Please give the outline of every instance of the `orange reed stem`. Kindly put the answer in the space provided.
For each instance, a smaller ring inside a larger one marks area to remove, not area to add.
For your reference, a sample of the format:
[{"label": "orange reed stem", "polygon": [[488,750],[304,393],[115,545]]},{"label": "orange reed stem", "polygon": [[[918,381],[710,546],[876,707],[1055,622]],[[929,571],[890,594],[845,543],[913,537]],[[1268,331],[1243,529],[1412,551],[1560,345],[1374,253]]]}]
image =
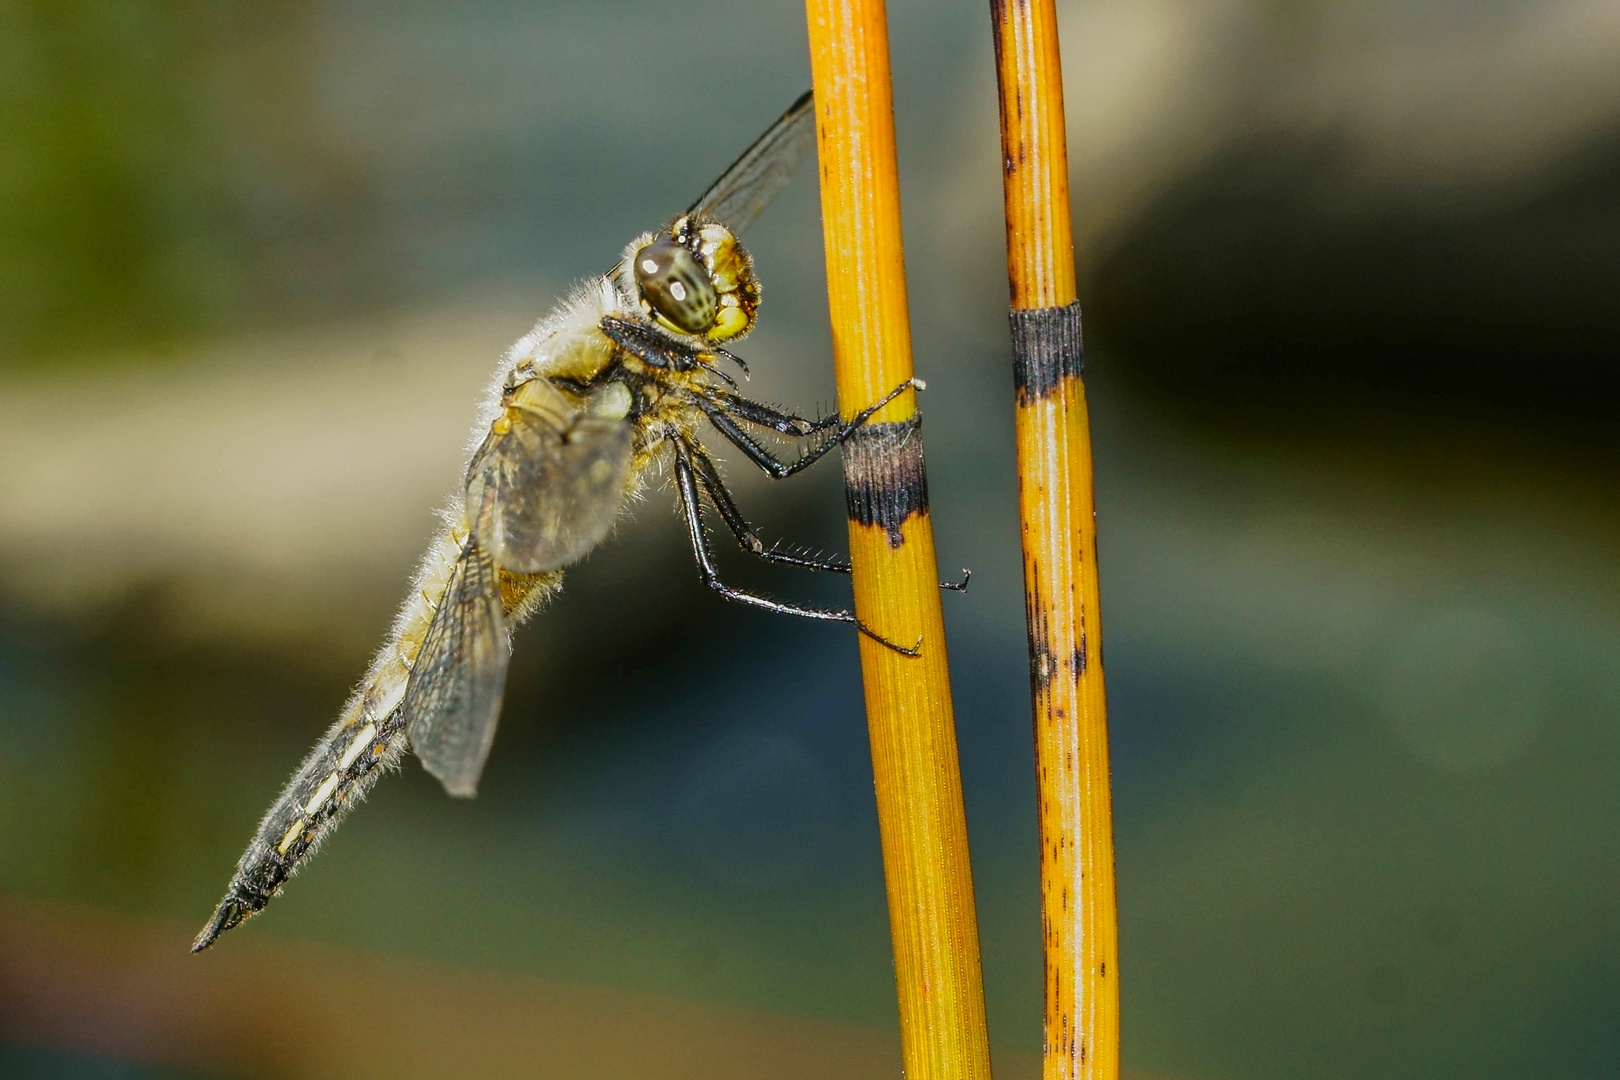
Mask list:
[{"label": "orange reed stem", "polygon": [[[905,1075],[912,1080],[988,1080],[990,1073],[977,926],[931,523],[929,519],[916,395],[908,390],[844,445],[844,460],[856,613],[873,632],[919,654],[910,657],[863,634],[860,648],[895,961]],[[846,418],[912,377],[885,10],[881,0],[807,0],[817,119],[823,221],[838,398]]]},{"label": "orange reed stem", "polygon": [[1054,0],[992,0],[1002,128],[1007,237],[1017,393],[1016,428],[1026,603],[1036,735],[1045,999],[1043,1077],[1047,1080],[1116,1080],[1119,1073],[1119,1014],[1116,892],[1090,430],[1081,369],[1083,358],[1073,256],[1059,45]]}]

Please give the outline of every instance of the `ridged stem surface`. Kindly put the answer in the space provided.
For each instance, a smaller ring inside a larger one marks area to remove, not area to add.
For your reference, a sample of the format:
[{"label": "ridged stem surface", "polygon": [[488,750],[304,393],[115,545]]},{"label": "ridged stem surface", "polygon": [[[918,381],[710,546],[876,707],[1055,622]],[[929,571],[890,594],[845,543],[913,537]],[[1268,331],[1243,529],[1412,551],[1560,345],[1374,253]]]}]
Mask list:
[{"label": "ridged stem surface", "polygon": [[1015,356],[1017,460],[1037,766],[1045,995],[1043,1063],[1044,1080],[1116,1080],[1119,1073],[1119,1017],[1117,912],[1092,456],[1073,256],[1060,58],[1054,0],[991,0],[1002,122],[1009,276]]},{"label": "ridged stem surface", "polygon": [[[844,447],[856,613],[873,632],[921,654],[911,658],[862,635],[860,649],[893,944],[905,1072],[909,1080],[988,1080],[990,1073],[977,926],[940,602],[915,394],[907,391]],[[846,418],[913,376],[904,273],[885,11],[881,0],[807,0],[817,116],[823,221],[838,398]]]}]

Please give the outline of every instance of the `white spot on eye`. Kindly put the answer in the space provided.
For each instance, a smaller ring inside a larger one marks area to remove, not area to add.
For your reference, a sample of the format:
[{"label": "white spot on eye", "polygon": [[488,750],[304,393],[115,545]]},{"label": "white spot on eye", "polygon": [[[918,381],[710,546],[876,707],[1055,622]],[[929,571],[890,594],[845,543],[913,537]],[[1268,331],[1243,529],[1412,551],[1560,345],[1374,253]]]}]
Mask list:
[{"label": "white spot on eye", "polygon": [[651,275],[657,273],[658,269],[657,263],[651,259],[646,259],[641,262],[641,267],[644,273]]},{"label": "white spot on eye", "polygon": [[305,812],[308,816],[314,814],[327,800],[338,785],[341,776],[333,771],[310,798],[306,805]]},{"label": "white spot on eye", "polygon": [[278,854],[285,855],[302,832],[305,824],[304,819],[300,818],[289,827],[277,847]]},{"label": "white spot on eye", "polygon": [[674,280],[670,285],[670,289],[671,293],[676,300],[683,303],[687,297],[687,291],[683,283]]},{"label": "white spot on eye", "polygon": [[339,763],[339,771],[347,770],[373,740],[376,734],[376,724],[368,723],[356,736],[344,753]]}]

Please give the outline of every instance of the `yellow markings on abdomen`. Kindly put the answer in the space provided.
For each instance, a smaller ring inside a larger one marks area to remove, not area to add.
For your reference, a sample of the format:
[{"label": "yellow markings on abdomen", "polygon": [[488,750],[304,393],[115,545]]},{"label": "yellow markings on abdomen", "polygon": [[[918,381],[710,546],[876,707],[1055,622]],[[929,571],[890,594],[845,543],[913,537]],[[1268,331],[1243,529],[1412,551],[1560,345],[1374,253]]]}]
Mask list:
[{"label": "yellow markings on abdomen", "polygon": [[[386,672],[384,667],[390,660],[381,658],[371,674],[375,682],[377,700],[368,711],[368,719],[381,721],[403,698],[406,679],[459,559],[465,531],[448,529],[438,534],[425,556],[418,572],[417,589],[400,613],[393,629],[392,661],[399,665],[399,672]],[[458,531],[463,540],[456,540]]]},{"label": "yellow markings on abdomen", "polygon": [[377,732],[376,723],[369,723],[360,730],[343,754],[338,766],[339,771],[346,771],[358,758],[373,741]]},{"label": "yellow markings on abdomen", "polygon": [[313,815],[322,807],[337,787],[341,778],[340,773],[333,771],[322,783],[308,801],[304,809],[305,815]]},{"label": "yellow markings on abdomen", "polygon": [[285,855],[304,830],[305,820],[301,817],[290,826],[277,846],[277,854]]}]

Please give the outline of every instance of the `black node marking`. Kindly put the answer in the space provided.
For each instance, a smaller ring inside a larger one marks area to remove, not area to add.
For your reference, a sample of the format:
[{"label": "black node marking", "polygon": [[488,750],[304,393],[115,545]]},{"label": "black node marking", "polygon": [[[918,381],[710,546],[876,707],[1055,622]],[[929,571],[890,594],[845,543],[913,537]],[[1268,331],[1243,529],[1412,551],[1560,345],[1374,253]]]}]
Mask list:
[{"label": "black node marking", "polygon": [[850,519],[864,526],[877,525],[886,530],[891,548],[899,548],[903,542],[901,527],[911,516],[928,513],[928,499],[919,414],[904,421],[866,425],[853,431],[845,441],[843,451],[847,512]]},{"label": "black node marking", "polygon": [[1068,377],[1079,377],[1083,374],[1084,353],[1081,311],[1079,301],[1064,306],[1025,310],[1011,309],[1009,316],[1013,348],[1013,365],[1018,404],[1022,406],[1047,397]]}]

